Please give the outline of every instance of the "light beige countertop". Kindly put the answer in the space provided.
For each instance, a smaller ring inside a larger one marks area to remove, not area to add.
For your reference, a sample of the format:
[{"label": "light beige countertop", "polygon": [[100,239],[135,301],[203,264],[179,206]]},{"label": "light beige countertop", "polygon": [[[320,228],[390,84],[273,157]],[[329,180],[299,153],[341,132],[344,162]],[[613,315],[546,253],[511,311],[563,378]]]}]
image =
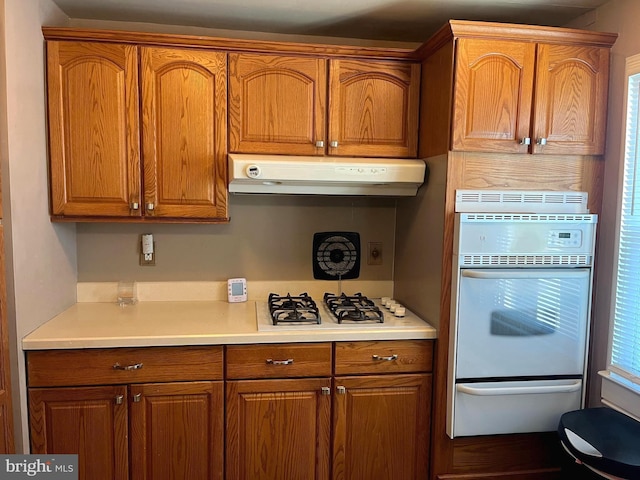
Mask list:
[{"label": "light beige countertop", "polygon": [[228,303],[224,301],[143,301],[134,305],[122,307],[112,302],[88,302],[75,304],[22,339],[23,350],[159,346],[199,345],[299,342],[352,341],[415,339],[436,339],[436,330],[427,323],[418,327],[398,329],[368,325],[356,328],[304,331],[258,331],[256,319],[256,306],[254,301],[239,303]]}]

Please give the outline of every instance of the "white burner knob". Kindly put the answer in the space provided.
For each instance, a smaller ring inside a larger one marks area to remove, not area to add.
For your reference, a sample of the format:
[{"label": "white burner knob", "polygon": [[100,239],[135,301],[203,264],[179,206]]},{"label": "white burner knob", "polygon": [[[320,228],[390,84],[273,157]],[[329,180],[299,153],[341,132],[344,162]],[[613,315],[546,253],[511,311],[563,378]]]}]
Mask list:
[{"label": "white burner knob", "polygon": [[406,308],[400,305],[397,305],[395,311],[394,310],[394,315],[397,317],[404,317],[406,313]]},{"label": "white burner knob", "polygon": [[388,310],[394,303],[395,305],[395,301],[392,299],[390,299],[385,302],[385,306]]},{"label": "white burner knob", "polygon": [[386,303],[390,300],[392,299],[389,297],[382,297],[381,300],[381,304],[384,306],[386,306]]}]

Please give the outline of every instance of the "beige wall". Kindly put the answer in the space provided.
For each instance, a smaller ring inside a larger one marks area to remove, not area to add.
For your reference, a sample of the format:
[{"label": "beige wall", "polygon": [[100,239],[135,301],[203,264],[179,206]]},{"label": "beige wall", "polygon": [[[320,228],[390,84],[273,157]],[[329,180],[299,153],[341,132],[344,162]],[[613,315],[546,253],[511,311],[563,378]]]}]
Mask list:
[{"label": "beige wall", "polygon": [[[282,280],[313,280],[311,258],[313,234],[317,232],[342,230],[359,232],[364,253],[369,242],[383,242],[383,265],[370,266],[363,257],[360,278],[366,280],[391,280],[394,241],[395,199],[367,198],[246,195],[230,195],[230,223],[223,225],[142,225],[120,224],[77,224],[78,281],[115,281],[126,278],[141,281],[218,281],[233,277],[246,277],[249,281]],[[139,243],[141,233],[153,233],[156,245],[156,266],[140,267],[138,261]]]},{"label": "beige wall", "polygon": [[614,244],[615,238],[619,179],[621,174],[623,134],[624,98],[625,76],[624,78],[625,58],[640,53],[640,30],[637,23],[640,16],[640,2],[636,0],[612,0],[592,13],[584,16],[573,22],[571,26],[599,31],[618,32],[619,36],[612,50],[607,135],[603,206],[598,231],[597,277],[595,287],[595,303],[593,317],[592,343],[590,365],[589,404],[594,405],[600,402],[600,380],[596,372],[606,367],[606,361],[612,287],[611,282],[614,264]]},{"label": "beige wall", "polygon": [[26,447],[26,396],[24,362],[19,341],[26,334],[75,302],[76,268],[75,225],[51,225],[48,215],[46,133],[44,83],[44,46],[40,26],[51,21],[63,25],[67,17],[49,0],[4,0],[7,127],[2,132],[3,141],[2,166],[5,230],[6,234],[9,322],[12,328],[13,344],[12,373],[15,414],[20,416],[16,431],[16,447],[19,452]]},{"label": "beige wall", "polygon": [[416,198],[403,199],[398,202],[396,232],[396,245],[394,269],[394,297],[439,329],[442,274],[442,262],[447,164],[447,154],[425,159],[429,173],[427,185],[421,188]]}]

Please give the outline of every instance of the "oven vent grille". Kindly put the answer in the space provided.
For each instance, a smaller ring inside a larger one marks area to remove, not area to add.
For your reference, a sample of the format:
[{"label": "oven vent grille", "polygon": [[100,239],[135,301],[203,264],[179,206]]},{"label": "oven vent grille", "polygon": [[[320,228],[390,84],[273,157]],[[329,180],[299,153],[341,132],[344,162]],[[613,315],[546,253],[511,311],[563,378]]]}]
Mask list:
[{"label": "oven vent grille", "polygon": [[481,222],[491,221],[528,222],[570,222],[595,223],[597,218],[595,215],[589,214],[537,214],[483,213],[469,213],[462,215],[462,221],[467,222],[472,222],[476,221]]},{"label": "oven vent grille", "polygon": [[518,266],[522,267],[557,266],[572,266],[576,267],[583,266],[591,266],[592,262],[592,255],[504,255],[464,254],[460,256],[460,267],[478,267],[482,266],[489,267],[499,267],[506,266],[511,267]]},{"label": "oven vent grille", "polygon": [[500,212],[523,213],[588,213],[587,203],[588,197],[588,192],[558,191],[507,191],[485,190],[456,190],[455,212]]}]

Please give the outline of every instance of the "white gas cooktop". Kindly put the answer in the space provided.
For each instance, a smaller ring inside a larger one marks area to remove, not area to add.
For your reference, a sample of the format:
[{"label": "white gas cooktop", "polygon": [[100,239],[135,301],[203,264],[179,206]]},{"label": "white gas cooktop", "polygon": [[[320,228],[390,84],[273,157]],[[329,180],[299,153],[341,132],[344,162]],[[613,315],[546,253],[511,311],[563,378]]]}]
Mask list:
[{"label": "white gas cooktop", "polygon": [[293,331],[334,330],[338,331],[350,329],[366,329],[367,331],[384,330],[384,331],[413,329],[425,326],[427,324],[411,311],[406,308],[404,317],[396,317],[389,310],[382,306],[380,299],[370,299],[382,310],[384,317],[384,322],[371,322],[345,321],[339,324],[336,318],[329,310],[325,303],[321,300],[317,301],[317,305],[320,313],[321,323],[282,323],[274,325],[271,318],[267,301],[261,302],[256,302],[256,314],[258,331]]}]

